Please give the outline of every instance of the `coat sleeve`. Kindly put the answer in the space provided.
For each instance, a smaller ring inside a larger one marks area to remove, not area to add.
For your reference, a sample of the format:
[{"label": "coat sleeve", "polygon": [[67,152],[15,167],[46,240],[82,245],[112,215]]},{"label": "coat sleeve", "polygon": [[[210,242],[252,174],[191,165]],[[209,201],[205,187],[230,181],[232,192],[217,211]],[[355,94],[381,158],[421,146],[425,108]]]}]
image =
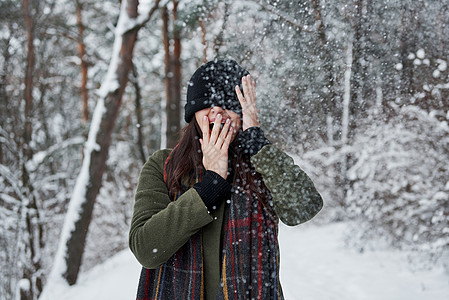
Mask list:
[{"label": "coat sleeve", "polygon": [[285,153],[277,148],[273,145],[265,145],[258,153],[251,157],[251,161],[257,172],[262,174],[264,182],[272,194],[275,212],[282,222],[290,226],[301,224],[311,219],[320,211],[323,206],[323,201],[321,196],[308,176],[299,166],[295,165],[293,159]]},{"label": "coat sleeve", "polygon": [[163,166],[169,150],[161,150],[152,155],[145,164],[141,171],[139,178],[129,236],[129,246],[139,262],[145,267],[150,269],[155,268],[167,261],[175,252],[187,242],[189,238],[201,228],[213,220],[209,214],[206,207],[195,189],[191,188],[184,193],[175,201],[171,201],[169,197],[163,174]]}]

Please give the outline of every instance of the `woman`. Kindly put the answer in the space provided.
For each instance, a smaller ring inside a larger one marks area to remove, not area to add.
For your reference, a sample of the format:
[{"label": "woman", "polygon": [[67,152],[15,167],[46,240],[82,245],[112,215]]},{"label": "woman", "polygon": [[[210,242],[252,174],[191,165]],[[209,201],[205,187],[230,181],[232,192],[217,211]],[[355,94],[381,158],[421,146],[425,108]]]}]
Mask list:
[{"label": "woman", "polygon": [[259,126],[256,106],[255,85],[247,71],[231,60],[210,61],[199,68],[193,75],[189,83],[185,108],[185,120],[188,124],[177,146],[172,150],[159,150],[151,156],[142,169],[139,180],[130,233],[129,246],[143,267],[138,288],[137,299],[283,299],[279,276],[278,218],[288,225],[297,225],[314,217],[322,207],[323,203],[310,178],[284,153],[269,143]]}]

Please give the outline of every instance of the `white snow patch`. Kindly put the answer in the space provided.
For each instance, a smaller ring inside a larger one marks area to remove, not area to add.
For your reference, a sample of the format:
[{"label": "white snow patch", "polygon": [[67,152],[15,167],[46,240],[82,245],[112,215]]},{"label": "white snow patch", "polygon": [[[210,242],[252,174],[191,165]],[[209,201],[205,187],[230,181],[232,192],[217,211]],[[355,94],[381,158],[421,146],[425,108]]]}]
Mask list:
[{"label": "white snow patch", "polygon": [[438,69],[434,70],[434,71],[432,75],[434,78],[438,78],[440,75],[441,74],[439,70]]},{"label": "white snow patch", "polygon": [[20,295],[21,291],[29,291],[31,287],[30,281],[27,279],[23,278],[19,280],[16,287],[16,291],[15,300],[20,300]]},{"label": "white snow patch", "polygon": [[18,283],[18,287],[22,290],[26,291],[30,290],[31,284],[30,286],[30,281],[27,279],[20,279]]},{"label": "white snow patch", "polygon": [[141,267],[132,254],[128,249],[120,252],[108,260],[104,263],[94,267],[86,273],[80,275],[77,284],[71,287],[67,287],[54,299],[77,300],[81,299],[86,300],[98,300],[105,299],[112,300],[135,299]]},{"label": "white snow patch", "polygon": [[416,53],[417,57],[421,59],[423,59],[425,57],[425,53],[424,49],[420,48],[422,49],[419,49]]},{"label": "white snow patch", "polygon": [[126,10],[126,0],[121,6],[121,10],[117,26],[115,30],[115,38],[112,53],[111,59],[106,76],[97,92],[100,98],[105,98],[110,93],[112,93],[117,90],[120,86],[117,76],[117,72],[118,64],[120,56],[120,52],[122,44],[122,37],[120,33],[123,29],[128,18]]},{"label": "white snow patch", "polygon": [[344,234],[347,224],[331,224],[319,227],[312,224],[306,224],[295,227],[281,226],[279,238],[281,249],[281,277],[285,298],[290,300],[301,299],[327,300],[332,299],[346,300],[355,299],[361,300],[426,299],[445,299],[449,293],[449,276],[441,266],[432,270],[412,271],[407,258],[407,254],[403,252],[390,250],[367,251],[363,254],[344,247]]},{"label": "white snow patch", "polygon": [[435,193],[432,198],[432,201],[436,201],[449,199],[449,194],[446,193],[442,191],[438,191],[440,192]]},{"label": "white snow patch", "polygon": [[403,69],[403,64],[401,63],[399,63],[395,65],[395,69],[399,71]]},{"label": "white snow patch", "polygon": [[437,61],[438,65],[439,63],[438,68],[438,70],[442,72],[446,71],[447,69],[447,62],[443,60],[439,59]]}]

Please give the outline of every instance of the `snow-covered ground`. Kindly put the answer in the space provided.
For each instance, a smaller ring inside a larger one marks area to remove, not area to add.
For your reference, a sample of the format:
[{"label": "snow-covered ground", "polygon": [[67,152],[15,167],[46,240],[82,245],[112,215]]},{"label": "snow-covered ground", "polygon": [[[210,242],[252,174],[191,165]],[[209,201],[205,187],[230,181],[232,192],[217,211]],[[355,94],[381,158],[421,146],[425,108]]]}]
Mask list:
[{"label": "snow-covered ground", "polygon": [[[449,299],[449,276],[442,267],[437,267],[430,270],[413,271],[404,253],[397,251],[368,251],[361,253],[344,247],[344,238],[345,224],[334,224],[323,226],[319,226],[312,224],[307,224],[290,228],[282,225],[280,229],[281,261],[281,280],[286,300],[304,299],[321,300],[327,299],[332,300],[349,299],[353,300],[424,299],[440,300]],[[101,265],[95,267],[88,272],[81,275],[78,283],[64,292],[62,299],[73,300],[77,299],[90,300],[100,300],[104,299],[113,300],[134,299],[135,295],[140,267],[128,249],[124,250]]]},{"label": "snow-covered ground", "polygon": [[281,279],[286,299],[304,299],[323,300],[332,299],[371,300],[405,299],[409,300],[422,299],[449,299],[449,275],[443,267],[430,270],[413,271],[414,267],[411,266],[404,252],[396,251],[367,251],[360,253],[344,246],[344,232],[347,224],[333,224],[319,227],[306,225],[302,226],[290,227],[282,226],[280,232],[281,258]]}]

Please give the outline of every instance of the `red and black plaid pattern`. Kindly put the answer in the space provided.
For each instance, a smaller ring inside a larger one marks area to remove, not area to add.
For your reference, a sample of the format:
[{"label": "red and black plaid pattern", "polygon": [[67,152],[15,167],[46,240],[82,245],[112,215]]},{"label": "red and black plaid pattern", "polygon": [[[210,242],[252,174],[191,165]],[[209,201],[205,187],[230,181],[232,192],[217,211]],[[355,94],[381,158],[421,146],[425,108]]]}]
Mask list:
[{"label": "red and black plaid pattern", "polygon": [[[278,219],[273,216],[271,206],[269,210],[263,203],[268,203],[272,201],[259,201],[256,196],[240,188],[236,188],[225,217],[223,248],[221,286],[217,299],[283,299],[282,289],[279,280],[279,250],[277,237],[278,231]],[[267,198],[271,200],[270,192],[264,191]]]},{"label": "red and black plaid pattern", "polygon": [[150,269],[142,268],[138,287],[137,300],[170,299],[176,300],[187,299],[204,299],[204,294],[202,260],[202,250],[201,231],[199,231],[165,263],[157,269]]}]

